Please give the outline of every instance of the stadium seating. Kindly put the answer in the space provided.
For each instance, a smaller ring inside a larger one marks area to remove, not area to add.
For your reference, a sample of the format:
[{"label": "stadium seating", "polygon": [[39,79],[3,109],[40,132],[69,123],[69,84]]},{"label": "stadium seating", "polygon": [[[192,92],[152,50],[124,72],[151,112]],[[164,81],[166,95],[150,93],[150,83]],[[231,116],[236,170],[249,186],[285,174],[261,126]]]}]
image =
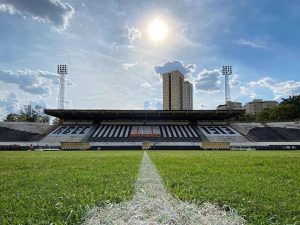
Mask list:
[{"label": "stadium seating", "polygon": [[300,125],[298,121],[298,123],[294,122],[273,122],[271,123],[266,123],[266,125],[270,127],[283,128],[298,129],[300,129]]},{"label": "stadium seating", "polygon": [[[251,141],[260,142],[271,142],[300,141],[300,128],[299,124],[293,123],[270,123],[266,124],[254,123],[234,123],[230,125],[200,125],[196,126],[188,125],[130,125],[106,124],[97,126],[87,125],[65,125],[56,127],[52,127],[52,131],[50,125],[41,125],[21,123],[19,127],[17,123],[3,123],[6,127],[1,126],[0,122],[0,141],[5,142],[32,141],[38,141],[37,137],[41,136],[40,132],[47,131],[38,143],[51,145],[63,142],[129,142],[142,142],[147,141],[159,143],[192,142],[219,142],[242,143]],[[20,130],[11,129],[16,127]],[[39,132],[34,133],[35,129]],[[7,128],[8,125],[12,128]]]},{"label": "stadium seating", "polygon": [[0,122],[0,141],[3,142],[16,142],[31,141],[51,127],[49,124],[41,123],[20,122]]},{"label": "stadium seating", "polygon": [[92,135],[89,140],[95,142],[100,141],[128,141],[130,140],[141,141],[145,139],[148,140],[171,141],[178,141],[179,139],[184,140],[182,139],[191,140],[196,140],[200,141],[201,137],[194,127],[186,125],[174,125],[146,126],[142,126],[120,125],[100,125],[95,131]]},{"label": "stadium seating", "polygon": [[33,133],[17,130],[12,129],[4,127],[0,127],[0,142],[14,142],[27,141],[31,141],[40,134],[37,133]]},{"label": "stadium seating", "polygon": [[248,136],[253,140],[259,142],[268,142],[272,141],[275,142],[294,141],[299,141],[300,139],[300,130],[298,129],[283,128],[269,127],[258,127],[250,130],[247,136]]},{"label": "stadium seating", "polygon": [[278,122],[274,123],[269,123],[265,124],[255,123],[237,123],[231,124],[232,126],[233,127],[241,133],[245,135],[251,140],[257,142],[274,142],[295,141],[299,141],[300,139],[300,125],[293,122]]},{"label": "stadium seating", "polygon": [[277,127],[273,127],[275,128],[271,128],[277,133],[280,134],[281,137],[283,137],[283,140],[290,141],[299,141],[300,139],[300,129],[283,128]]},{"label": "stadium seating", "polygon": [[260,123],[230,123],[231,127],[238,131],[240,133],[244,135],[247,135],[251,129],[259,127],[265,127]]},{"label": "stadium seating", "polygon": [[93,132],[93,131],[95,127],[93,126],[81,126],[73,125],[75,126],[70,125],[72,126],[60,126],[58,127],[53,131],[41,140],[40,142],[48,143],[59,142],[77,142],[84,141],[89,137],[91,132]]},{"label": "stadium seating", "polygon": [[45,133],[52,125],[51,125],[47,123],[43,123],[25,122],[0,122],[0,127],[3,127],[11,129],[16,130],[22,131],[30,133],[35,133],[41,134]]},{"label": "stadium seating", "polygon": [[224,126],[198,126],[199,130],[207,137],[208,141],[215,142],[241,142],[250,141],[241,134],[232,128],[233,127],[222,125]]}]

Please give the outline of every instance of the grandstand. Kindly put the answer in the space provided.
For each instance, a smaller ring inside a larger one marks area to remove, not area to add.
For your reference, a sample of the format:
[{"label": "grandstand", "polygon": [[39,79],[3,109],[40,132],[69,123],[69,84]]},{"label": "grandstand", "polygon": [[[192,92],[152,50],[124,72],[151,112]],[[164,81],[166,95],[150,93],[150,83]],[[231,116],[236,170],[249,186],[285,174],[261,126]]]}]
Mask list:
[{"label": "grandstand", "polygon": [[43,134],[49,130],[52,126],[48,124],[40,123],[19,122],[0,122],[0,142],[4,142],[25,141],[34,141],[39,135]]},{"label": "grandstand", "polygon": [[[199,149],[204,146],[208,149],[215,149],[221,147],[225,149],[229,146],[243,148],[256,148],[261,145],[265,147],[272,146],[272,141],[276,140],[278,145],[288,146],[291,139],[274,138],[275,134],[272,136],[262,135],[265,129],[271,129],[276,130],[279,126],[270,124],[264,125],[257,123],[231,123],[230,121],[240,116],[245,111],[241,110],[203,110],[181,111],[147,110],[63,110],[49,109],[44,111],[49,115],[60,118],[64,123],[41,141],[41,143],[47,143],[52,146],[55,141],[66,142],[72,141],[77,142],[86,142],[91,143],[91,148],[103,149],[110,148],[140,148],[169,149]],[[297,125],[290,123],[288,129],[281,123],[280,128],[288,132]],[[297,146],[300,136],[298,137],[296,132],[295,136],[293,146]]]},{"label": "grandstand", "polygon": [[[290,149],[300,148],[300,128],[299,124],[293,122],[283,123],[270,123],[266,124],[254,123],[236,123],[231,121],[243,114],[244,110],[203,110],[181,111],[147,110],[69,110],[46,109],[44,113],[59,118],[61,122],[59,125],[53,126],[43,124],[5,123],[0,127],[0,146],[17,145],[26,146],[30,145],[49,148],[72,149],[190,149],[259,149],[261,148]],[[2,129],[13,129],[11,133]]]},{"label": "grandstand", "polygon": [[193,127],[189,125],[166,125],[154,126],[150,125],[146,126],[140,125],[100,125],[89,139],[91,141],[97,142],[110,141],[145,141],[143,140],[152,141],[186,141],[201,140],[201,137]]},{"label": "grandstand", "polygon": [[257,142],[262,142],[266,141],[271,142],[284,142],[289,141],[296,142],[300,140],[300,125],[294,122],[278,123],[269,123],[265,124],[255,123],[239,123],[231,124],[233,128],[234,128],[241,133],[246,136],[251,140]]}]

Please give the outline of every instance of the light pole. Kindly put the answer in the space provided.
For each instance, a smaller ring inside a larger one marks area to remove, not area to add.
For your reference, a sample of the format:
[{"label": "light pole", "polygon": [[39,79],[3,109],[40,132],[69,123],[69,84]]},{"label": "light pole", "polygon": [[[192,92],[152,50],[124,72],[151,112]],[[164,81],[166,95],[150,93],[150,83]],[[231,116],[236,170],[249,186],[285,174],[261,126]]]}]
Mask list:
[{"label": "light pole", "polygon": [[222,71],[222,75],[225,76],[225,103],[227,106],[227,102],[230,101],[231,101],[230,92],[229,76],[232,75],[232,66],[223,66]]},{"label": "light pole", "polygon": [[65,76],[67,73],[67,66],[65,65],[58,65],[57,68],[57,72],[59,76],[60,80],[59,87],[59,91],[58,104],[58,108],[60,109],[64,109],[64,103],[65,87]]}]

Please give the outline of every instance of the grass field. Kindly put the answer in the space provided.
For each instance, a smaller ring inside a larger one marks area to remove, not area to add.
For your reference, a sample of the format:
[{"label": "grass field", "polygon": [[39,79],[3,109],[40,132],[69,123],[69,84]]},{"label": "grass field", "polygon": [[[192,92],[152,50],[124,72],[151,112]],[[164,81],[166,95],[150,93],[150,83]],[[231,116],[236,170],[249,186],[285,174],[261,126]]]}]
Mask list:
[{"label": "grass field", "polygon": [[224,151],[220,152],[178,151],[163,151],[155,152],[153,151],[149,153],[151,159],[157,168],[168,190],[173,194],[184,200],[189,201],[196,200],[200,203],[207,202],[217,203],[220,205],[228,205],[236,210],[251,224],[300,224],[300,152],[281,152],[275,151],[261,152],[232,152]]},{"label": "grass field", "polygon": [[86,211],[87,206],[92,207],[96,204],[101,204],[108,200],[112,202],[119,202],[131,198],[134,192],[134,184],[138,175],[142,152],[117,152],[112,152],[0,152],[0,224],[4,225],[21,224],[77,224],[81,222],[82,217]]}]

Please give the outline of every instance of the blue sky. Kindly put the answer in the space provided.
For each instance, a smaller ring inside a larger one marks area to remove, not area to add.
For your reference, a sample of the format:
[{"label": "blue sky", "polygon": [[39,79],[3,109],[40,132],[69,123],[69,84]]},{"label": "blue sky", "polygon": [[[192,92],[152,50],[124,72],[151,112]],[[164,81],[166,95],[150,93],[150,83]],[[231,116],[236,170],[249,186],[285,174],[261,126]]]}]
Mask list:
[{"label": "blue sky", "polygon": [[[162,109],[162,82],[159,72],[174,69],[181,70],[194,86],[194,109],[213,109],[218,105],[224,103],[224,82],[220,72],[221,65],[232,65],[234,73],[231,77],[231,99],[245,103],[255,98],[272,99],[278,100],[293,94],[300,94],[300,1],[296,0],[196,0],[156,0],[141,1],[137,0],[84,0],[0,0],[0,116],[17,111],[24,104],[40,104],[50,108],[57,108],[58,84],[58,77],[55,73],[57,64],[67,64],[69,68],[66,90],[66,108],[114,109]],[[155,42],[147,35],[147,27],[156,17],[164,22],[168,28],[168,33],[165,39],[160,42]]]}]

